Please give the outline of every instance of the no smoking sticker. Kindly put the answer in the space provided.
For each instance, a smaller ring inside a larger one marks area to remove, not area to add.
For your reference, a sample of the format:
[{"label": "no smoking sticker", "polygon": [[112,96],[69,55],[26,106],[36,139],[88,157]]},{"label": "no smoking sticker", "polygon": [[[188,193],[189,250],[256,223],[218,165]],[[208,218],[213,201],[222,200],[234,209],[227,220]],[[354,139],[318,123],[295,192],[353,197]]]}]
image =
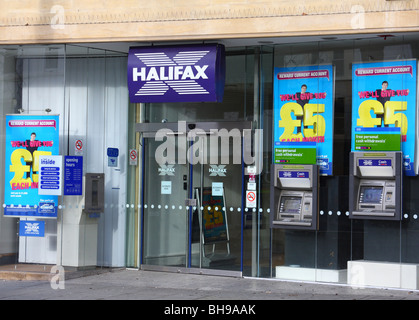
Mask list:
[{"label": "no smoking sticker", "polygon": [[79,139],[77,141],[76,139],[75,146],[75,155],[79,155],[77,156],[83,155],[83,141]]},{"label": "no smoking sticker", "polygon": [[246,191],[246,207],[249,208],[256,208],[256,191]]},{"label": "no smoking sticker", "polygon": [[137,162],[138,157],[137,150],[135,149],[130,149],[129,152],[129,164],[132,165],[137,165],[138,160]]}]

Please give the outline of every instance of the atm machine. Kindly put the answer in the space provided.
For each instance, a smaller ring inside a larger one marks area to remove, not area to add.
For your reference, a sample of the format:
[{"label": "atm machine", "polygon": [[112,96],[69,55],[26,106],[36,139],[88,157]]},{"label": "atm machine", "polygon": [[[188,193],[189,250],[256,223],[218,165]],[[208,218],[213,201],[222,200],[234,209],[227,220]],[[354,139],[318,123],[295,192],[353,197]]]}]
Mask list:
[{"label": "atm machine", "polygon": [[402,207],[402,152],[351,152],[350,157],[349,194],[349,213],[351,219],[401,220]]},{"label": "atm machine", "polygon": [[318,187],[319,169],[318,165],[296,165],[272,164],[271,203],[271,208],[273,208],[273,212],[271,212],[271,228],[297,229],[314,230],[318,230]]},{"label": "atm machine", "polygon": [[104,173],[86,173],[85,180],[85,205],[84,212],[92,215],[102,213],[104,212]]}]

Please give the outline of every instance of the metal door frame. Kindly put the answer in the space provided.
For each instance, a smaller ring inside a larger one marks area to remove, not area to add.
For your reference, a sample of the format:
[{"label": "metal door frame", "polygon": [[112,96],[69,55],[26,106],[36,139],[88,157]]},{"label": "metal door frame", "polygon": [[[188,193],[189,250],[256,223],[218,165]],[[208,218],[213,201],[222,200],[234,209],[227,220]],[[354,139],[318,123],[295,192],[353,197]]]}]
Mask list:
[{"label": "metal door frame", "polygon": [[[206,122],[196,122],[192,121],[188,122],[182,122],[183,131],[179,131],[179,122],[157,123],[136,123],[135,127],[135,131],[142,134],[142,158],[140,171],[141,177],[140,204],[144,202],[144,183],[145,177],[144,173],[145,159],[145,138],[154,138],[159,130],[164,129],[169,129],[171,134],[176,135],[187,135],[191,130],[198,129],[202,130],[209,135],[213,130],[225,129],[229,131],[232,129],[239,129],[242,135],[245,129],[252,130],[252,121],[228,121]],[[243,190],[244,179],[242,179],[242,191],[241,212],[242,216],[241,223],[241,234],[240,271],[201,268],[191,267],[189,257],[191,253],[191,226],[189,220],[187,225],[188,233],[187,237],[189,245],[187,247],[186,267],[150,265],[143,263],[144,245],[144,205],[141,206],[141,222],[139,242],[139,246],[140,250],[139,255],[139,269],[143,270],[172,272],[190,274],[218,275],[236,277],[242,277],[243,269],[243,209],[244,205],[243,200]],[[189,178],[192,182],[192,169],[193,165],[189,163]],[[193,190],[193,186],[190,182],[188,193],[191,199]],[[242,176],[244,173],[244,164],[242,158]],[[190,218],[191,215],[189,211],[188,217]],[[243,148],[242,155],[243,157]]]}]

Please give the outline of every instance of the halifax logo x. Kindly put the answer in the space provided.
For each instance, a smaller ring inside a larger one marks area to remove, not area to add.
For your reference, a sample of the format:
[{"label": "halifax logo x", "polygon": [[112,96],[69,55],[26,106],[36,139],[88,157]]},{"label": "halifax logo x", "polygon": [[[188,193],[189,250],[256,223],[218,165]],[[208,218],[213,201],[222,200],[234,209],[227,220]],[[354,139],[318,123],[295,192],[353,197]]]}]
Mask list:
[{"label": "halifax logo x", "polygon": [[199,65],[196,64],[211,51],[208,50],[199,50],[195,51],[179,51],[172,59],[164,52],[138,53],[134,53],[141,63],[139,66],[132,69],[132,81],[144,83],[135,94],[137,96],[152,96],[165,95],[168,90],[172,89],[179,95],[202,94],[210,94],[198,81],[202,79],[208,79],[206,72],[209,65],[205,64]]}]

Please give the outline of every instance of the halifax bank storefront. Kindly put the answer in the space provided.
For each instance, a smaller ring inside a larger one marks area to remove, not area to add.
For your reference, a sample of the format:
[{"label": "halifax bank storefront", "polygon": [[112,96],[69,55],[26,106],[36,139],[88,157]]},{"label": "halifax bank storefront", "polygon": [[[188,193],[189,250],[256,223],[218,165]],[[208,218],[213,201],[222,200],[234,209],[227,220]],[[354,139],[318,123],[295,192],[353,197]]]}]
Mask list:
[{"label": "halifax bank storefront", "polygon": [[392,37],[384,41],[380,38],[296,41],[281,44],[216,42],[142,45],[128,44],[121,50],[109,50],[93,45],[9,45],[0,47],[1,105],[2,125],[0,149],[4,156],[0,176],[4,184],[0,237],[3,248],[0,263],[61,265],[65,268],[122,267],[164,271],[212,274],[417,289],[419,255],[416,187],[418,183],[417,144],[417,60],[419,56],[419,35],[409,34]]}]

